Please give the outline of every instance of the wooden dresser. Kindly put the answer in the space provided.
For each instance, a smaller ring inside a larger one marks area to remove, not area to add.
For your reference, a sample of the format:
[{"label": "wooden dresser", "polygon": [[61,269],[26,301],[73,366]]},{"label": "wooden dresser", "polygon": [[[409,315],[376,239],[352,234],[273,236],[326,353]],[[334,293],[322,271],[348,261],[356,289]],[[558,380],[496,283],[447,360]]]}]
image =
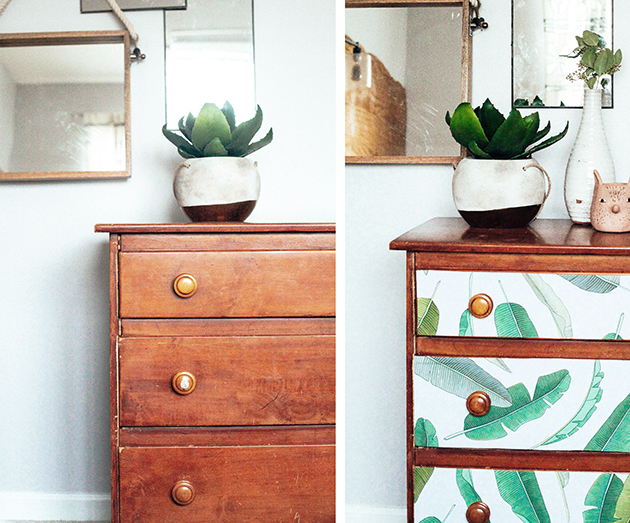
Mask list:
[{"label": "wooden dresser", "polygon": [[269,523],[326,523],[335,521],[335,226],[307,224],[167,224],[163,225],[97,225],[96,232],[110,232],[112,523]]},{"label": "wooden dresser", "polygon": [[630,316],[630,234],[607,234],[563,220],[536,220],[529,228],[509,230],[470,229],[460,218],[436,218],[391,241],[390,249],[407,251],[407,493],[409,522],[438,523],[449,517],[449,522],[562,522],[609,523],[630,520],[630,388],[628,384],[630,352]]}]

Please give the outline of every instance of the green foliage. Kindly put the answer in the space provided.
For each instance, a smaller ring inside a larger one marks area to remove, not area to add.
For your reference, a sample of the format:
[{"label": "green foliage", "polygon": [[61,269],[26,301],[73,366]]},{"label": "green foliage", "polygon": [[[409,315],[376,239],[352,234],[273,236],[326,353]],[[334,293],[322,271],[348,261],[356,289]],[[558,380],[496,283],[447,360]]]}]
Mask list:
[{"label": "green foliage", "polygon": [[422,491],[428,482],[434,471],[434,468],[418,467],[414,467],[414,502],[417,501]]},{"label": "green foliage", "polygon": [[[431,422],[423,418],[419,418],[416,423],[414,434],[414,445],[420,447],[438,447],[438,441],[435,428]],[[416,501],[433,473],[434,468],[420,467],[414,467],[414,502]]]},{"label": "green foliage", "polygon": [[456,481],[459,491],[463,498],[467,506],[471,505],[472,503],[482,501],[481,497],[474,488],[471,471],[468,469],[457,469],[456,474]]},{"label": "green foliage", "polygon": [[495,477],[500,495],[511,507],[513,512],[525,523],[550,523],[550,519],[535,473],[530,471],[506,471],[500,470],[495,472]]},{"label": "green foliage", "polygon": [[548,308],[553,318],[559,333],[562,338],[573,338],[573,333],[570,315],[567,308],[562,301],[553,290],[551,286],[544,281],[540,275],[536,274],[523,274],[523,276],[532,289],[537,298]]},{"label": "green foliage", "polygon": [[520,383],[507,388],[512,400],[512,405],[508,407],[498,407],[493,404],[488,413],[484,416],[479,417],[467,415],[464,422],[464,430],[446,437],[446,441],[464,433],[469,439],[478,440],[493,440],[502,438],[507,435],[506,426],[513,432],[526,423],[542,417],[547,410],[560,399],[570,385],[571,379],[568,371],[563,369],[552,374],[541,376],[537,381],[533,399],[524,384]]},{"label": "green foliage", "polygon": [[520,305],[516,303],[509,302],[498,305],[495,310],[494,319],[498,337],[538,337],[537,331],[526,310]]},{"label": "green foliage", "polygon": [[179,154],[185,158],[194,158],[222,156],[244,157],[258,150],[271,142],[273,138],[273,133],[272,129],[259,141],[252,143],[252,139],[261,128],[263,115],[260,106],[257,107],[256,115],[251,119],[242,123],[237,126],[233,109],[230,103],[226,101],[222,109],[211,103],[205,103],[196,118],[190,112],[187,117],[182,117],[178,123],[179,133],[170,131],[164,124],[162,131],[165,137],[176,146]]},{"label": "green foliage", "polygon": [[446,121],[450,128],[452,136],[459,144],[468,149],[475,158],[488,159],[521,159],[530,158],[533,153],[549,147],[564,137],[568,131],[568,121],[564,130],[559,134],[540,142],[550,131],[550,123],[543,129],[539,131],[540,119],[538,112],[523,117],[517,108],[513,108],[506,119],[488,99],[481,106],[473,109],[470,103],[462,103],[455,110],[452,116],[447,112]]},{"label": "green foliage", "polygon": [[584,450],[591,451],[630,452],[630,395],[628,395],[614,410],[610,416],[596,433],[586,446]]},{"label": "green foliage", "polygon": [[577,432],[591,417],[597,408],[597,404],[601,399],[603,392],[600,386],[605,374],[601,370],[601,365],[599,361],[595,359],[592,380],[586,397],[578,411],[569,422],[564,425],[560,430],[533,448],[555,443],[567,438]]},{"label": "green foliage", "polygon": [[615,474],[602,474],[596,480],[589,490],[585,499],[585,505],[592,508],[583,512],[583,517],[584,523],[613,523],[618,520],[615,516],[616,506],[623,489],[623,482]]},{"label": "green foliage", "polygon": [[611,49],[605,47],[606,44],[601,36],[591,31],[585,30],[581,37],[576,35],[577,46],[570,55],[563,55],[569,58],[580,58],[578,69],[566,77],[571,81],[583,81],[588,88],[593,89],[599,86],[603,88],[608,84],[612,75],[620,69],[622,60],[622,53],[620,49],[613,53]]},{"label": "green foliage", "polygon": [[432,298],[417,298],[417,334],[420,336],[434,336],[437,332],[439,321],[439,310],[434,302],[434,298],[441,282],[439,280],[433,292]]},{"label": "green foliage", "polygon": [[512,404],[512,398],[505,386],[469,358],[436,357],[428,356],[416,356],[414,360],[414,373],[435,386],[449,393],[464,399],[476,391],[482,391],[488,394],[493,405],[508,406]]},{"label": "green foliage", "polygon": [[589,292],[601,294],[608,293],[620,287],[620,276],[616,275],[600,275],[578,274],[562,274],[560,276],[582,290]]}]

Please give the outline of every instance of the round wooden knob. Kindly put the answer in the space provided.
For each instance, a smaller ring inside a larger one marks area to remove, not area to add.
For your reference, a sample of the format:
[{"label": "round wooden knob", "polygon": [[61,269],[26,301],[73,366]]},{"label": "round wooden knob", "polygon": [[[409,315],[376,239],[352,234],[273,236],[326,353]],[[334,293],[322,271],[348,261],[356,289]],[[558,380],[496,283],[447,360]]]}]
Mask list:
[{"label": "round wooden knob", "polygon": [[466,518],[469,523],[487,523],[490,518],[490,511],[489,507],[484,503],[480,501],[471,504],[468,508],[466,512]]},{"label": "round wooden knob", "polygon": [[484,294],[477,294],[470,299],[468,308],[470,312],[474,317],[479,318],[484,318],[490,315],[493,309],[493,304],[492,300],[488,295]]},{"label": "round wooden knob", "polygon": [[172,386],[175,392],[181,395],[186,395],[191,393],[195,388],[196,384],[196,380],[193,374],[186,372],[179,372],[173,376],[172,381]]},{"label": "round wooden knob", "polygon": [[198,285],[195,277],[189,274],[182,274],[177,276],[173,283],[174,290],[177,295],[183,298],[188,298],[192,296],[196,293]]},{"label": "round wooden knob", "polygon": [[486,393],[481,391],[477,391],[472,393],[467,399],[466,406],[470,414],[474,416],[478,417],[486,415],[489,411],[491,406],[491,402],[490,397]]},{"label": "round wooden knob", "polygon": [[193,502],[195,495],[195,490],[192,484],[189,481],[181,480],[176,482],[172,489],[171,494],[173,501],[179,505],[183,506],[188,505]]}]

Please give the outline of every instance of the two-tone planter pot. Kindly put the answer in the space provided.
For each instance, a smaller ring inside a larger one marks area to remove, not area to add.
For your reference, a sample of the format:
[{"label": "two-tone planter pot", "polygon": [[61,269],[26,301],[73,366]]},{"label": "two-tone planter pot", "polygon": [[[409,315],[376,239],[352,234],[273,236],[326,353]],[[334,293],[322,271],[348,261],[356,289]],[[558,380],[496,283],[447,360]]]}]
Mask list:
[{"label": "two-tone planter pot", "polygon": [[251,214],[259,197],[260,191],[260,178],[255,163],[246,158],[236,157],[210,157],[187,159],[178,166],[175,173],[173,185],[175,196],[181,208],[193,222],[242,222]]},{"label": "two-tone planter pot", "polygon": [[492,160],[465,158],[460,161],[455,170],[452,187],[455,206],[460,214],[471,227],[480,228],[513,228],[526,227],[539,213],[549,194],[551,187],[551,181],[545,170],[534,159],[512,160]]}]

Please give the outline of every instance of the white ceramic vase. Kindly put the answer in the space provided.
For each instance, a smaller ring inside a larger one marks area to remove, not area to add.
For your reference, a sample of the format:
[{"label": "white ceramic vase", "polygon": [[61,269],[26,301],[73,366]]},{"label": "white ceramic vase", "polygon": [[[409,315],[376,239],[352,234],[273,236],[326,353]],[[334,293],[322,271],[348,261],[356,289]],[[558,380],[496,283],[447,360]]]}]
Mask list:
[{"label": "white ceramic vase", "polygon": [[244,221],[253,211],[260,194],[260,179],[255,163],[246,158],[234,157],[210,157],[187,159],[176,168],[173,184],[174,194],[181,208],[193,222],[219,221],[238,222]]},{"label": "white ceramic vase", "polygon": [[596,169],[605,183],[615,182],[615,173],[612,157],[605,132],[602,115],[602,89],[584,89],[584,106],[580,126],[567,165],[565,177],[565,205],[572,221],[579,224],[590,224],[591,205],[593,195],[594,181],[593,171]]},{"label": "white ceramic vase", "polygon": [[510,160],[493,160],[465,158],[456,166],[452,184],[454,203],[459,213],[472,228],[515,228],[527,226],[539,213],[550,192],[551,182],[545,170],[534,159]]}]

